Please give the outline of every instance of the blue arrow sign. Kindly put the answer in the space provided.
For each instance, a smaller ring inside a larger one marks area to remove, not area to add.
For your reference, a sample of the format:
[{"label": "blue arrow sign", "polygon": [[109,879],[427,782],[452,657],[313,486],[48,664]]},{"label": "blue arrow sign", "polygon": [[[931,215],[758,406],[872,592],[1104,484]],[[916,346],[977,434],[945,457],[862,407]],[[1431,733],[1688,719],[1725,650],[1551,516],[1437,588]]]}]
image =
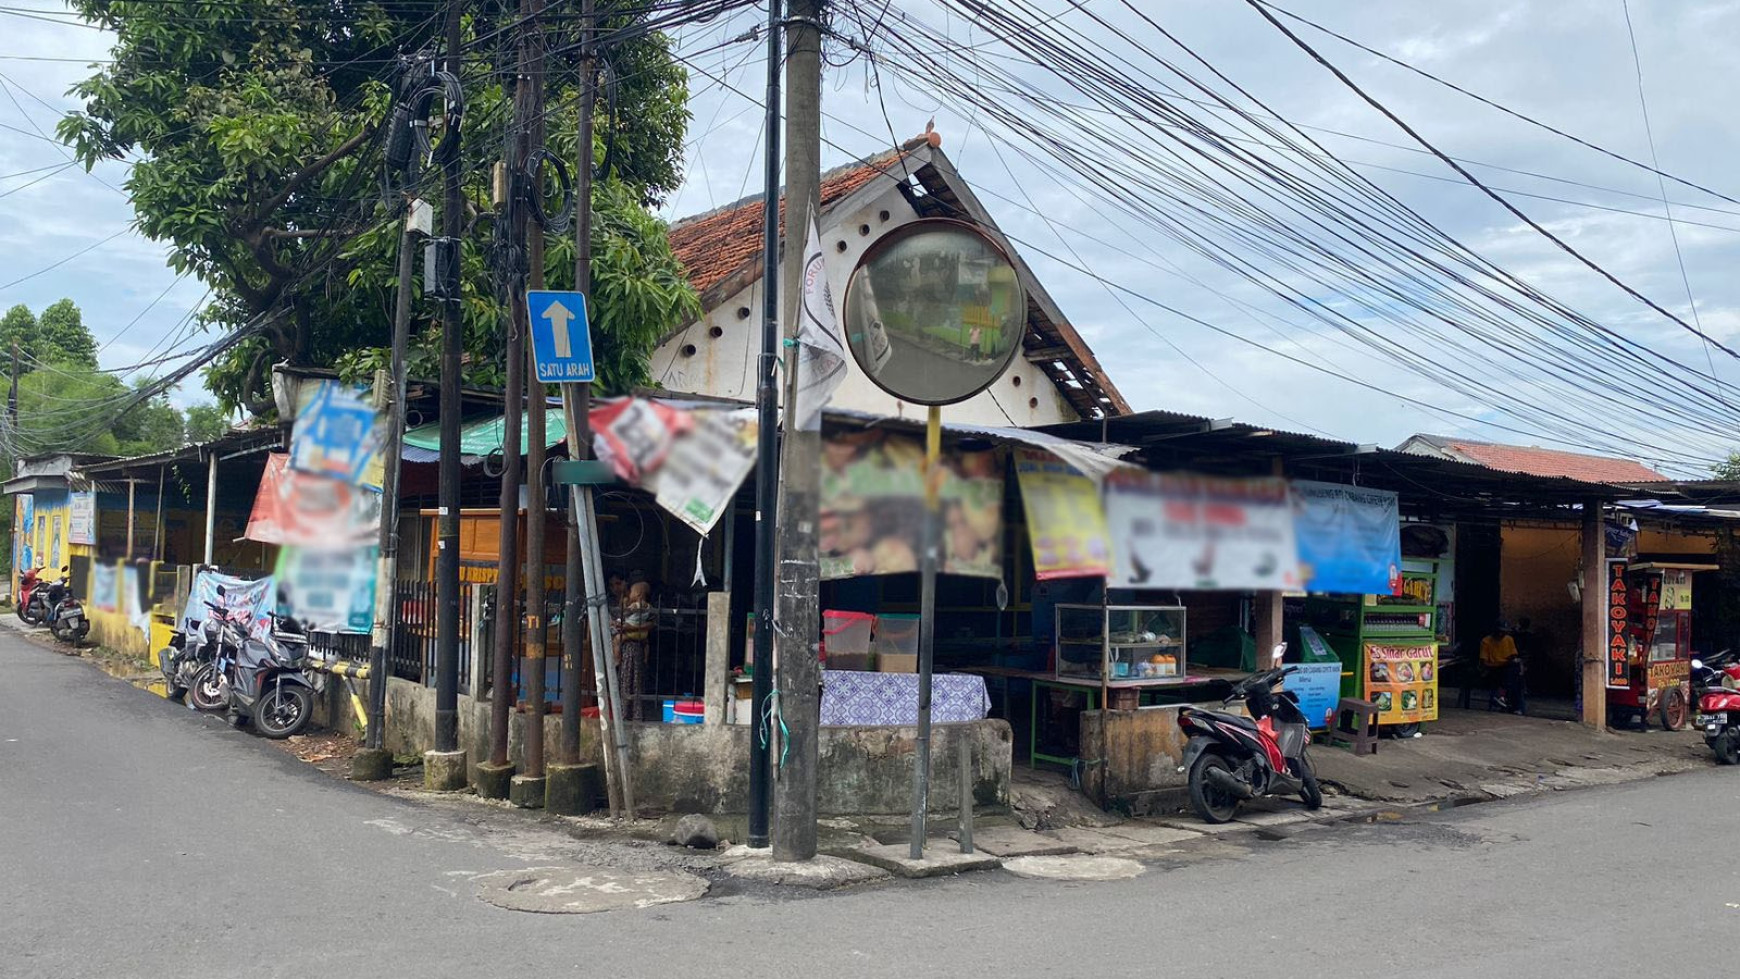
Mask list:
[{"label": "blue arrow sign", "polygon": [[527,304],[536,365],[536,379],[541,382],[564,383],[592,382],[595,378],[585,295],[574,291],[527,291]]}]

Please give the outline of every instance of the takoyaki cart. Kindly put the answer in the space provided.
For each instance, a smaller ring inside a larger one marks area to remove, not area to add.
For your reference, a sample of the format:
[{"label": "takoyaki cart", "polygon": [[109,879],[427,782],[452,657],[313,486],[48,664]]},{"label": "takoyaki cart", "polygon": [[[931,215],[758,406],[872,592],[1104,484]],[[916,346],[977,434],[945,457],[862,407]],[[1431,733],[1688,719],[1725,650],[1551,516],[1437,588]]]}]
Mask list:
[{"label": "takoyaki cart", "polygon": [[1689,722],[1692,708],[1690,677],[1692,653],[1692,577],[1695,572],[1717,570],[1713,564],[1609,561],[1607,582],[1609,631],[1605,670],[1609,724],[1616,727],[1634,721],[1643,727],[1658,722],[1667,730],[1683,730]]}]

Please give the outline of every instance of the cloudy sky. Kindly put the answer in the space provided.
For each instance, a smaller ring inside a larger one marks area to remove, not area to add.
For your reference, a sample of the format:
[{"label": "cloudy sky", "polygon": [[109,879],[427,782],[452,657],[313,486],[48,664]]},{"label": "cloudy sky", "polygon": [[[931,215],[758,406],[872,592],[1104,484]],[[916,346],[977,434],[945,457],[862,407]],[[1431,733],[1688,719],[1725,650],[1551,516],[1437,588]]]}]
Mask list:
[{"label": "cloudy sky", "polygon": [[[1031,0],[1044,22],[1082,42],[1071,54],[1097,62],[1159,72],[1157,57],[1180,65],[1229,96],[1236,84],[1482,260],[1588,320],[1569,341],[1511,312],[1503,349],[1438,345],[1374,313],[1373,294],[1392,284],[1382,268],[1359,290],[1312,267],[1282,267],[1271,250],[1231,247],[1223,229],[1208,252],[1241,263],[1351,327],[1341,330],[1154,230],[1155,214],[1194,227],[1189,198],[1140,191],[1135,202],[1109,200],[1105,187],[986,112],[937,91],[947,86],[903,70],[891,39],[902,36],[936,57],[942,73],[981,80],[1000,70],[1063,104],[1088,104],[1097,82],[1048,71],[933,0],[859,0],[865,16],[837,15],[834,29],[882,53],[873,63],[836,40],[825,91],[824,162],[839,164],[920,132],[933,117],[947,151],[1137,408],[1165,408],[1391,445],[1419,430],[1525,443],[1612,447],[1682,473],[1740,443],[1732,428],[1740,364],[1571,257],[1457,176],[1240,1]],[[1740,181],[1732,178],[1740,2],[1631,0],[1636,63],[1621,0],[1395,0],[1382,4],[1287,0],[1284,8],[1538,120],[1638,161],[1653,158],[1637,87],[1640,66],[1660,169],[1740,199]],[[1740,204],[1671,181],[1665,186],[1677,224],[1666,221],[1656,176],[1520,121],[1292,21],[1285,21],[1370,95],[1603,270],[1719,343],[1740,350],[1740,288],[1731,272],[1740,251]],[[133,363],[173,339],[204,289],[167,271],[159,247],[129,232],[124,165],[52,172],[67,156],[34,130],[50,131],[66,90],[107,47],[102,33],[1,12],[0,66],[9,96],[0,105],[0,282],[9,283],[90,248],[66,263],[0,290],[0,307],[72,296],[84,308],[111,366]],[[707,210],[757,190],[761,125],[762,46],[730,42],[760,17],[751,10],[678,34],[694,73],[687,183],[665,208],[671,218]],[[1632,343],[1658,357],[1616,391],[1600,365],[1564,353],[1577,342]],[[1140,143],[1155,136],[1151,123],[1085,109],[1072,115],[1076,150],[1098,158],[1092,135]],[[1193,90],[1197,102],[1169,101],[1268,160],[1299,165]],[[1673,382],[1705,390],[1706,405],[1653,417],[1648,403],[1685,404]],[[1230,181],[1237,197],[1275,214],[1288,202]],[[1161,26],[1226,77],[1218,79],[1157,31]],[[1373,337],[1397,344],[1400,357],[1379,357]],[[1463,343],[1454,317],[1438,326]],[[1435,286],[1395,281],[1403,292]]]}]

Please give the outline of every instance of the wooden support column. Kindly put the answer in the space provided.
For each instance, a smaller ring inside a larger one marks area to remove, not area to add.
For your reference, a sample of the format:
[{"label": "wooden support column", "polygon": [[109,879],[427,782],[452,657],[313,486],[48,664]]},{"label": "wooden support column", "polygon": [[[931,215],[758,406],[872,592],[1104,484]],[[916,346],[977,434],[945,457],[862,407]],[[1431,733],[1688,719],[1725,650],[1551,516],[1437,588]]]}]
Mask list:
[{"label": "wooden support column", "polygon": [[1584,504],[1582,530],[1582,552],[1583,586],[1581,592],[1582,625],[1581,660],[1582,691],[1581,704],[1581,721],[1586,726],[1601,730],[1606,723],[1606,650],[1608,634],[1608,600],[1604,529],[1602,521],[1602,501],[1590,500]]},{"label": "wooden support column", "polygon": [[1278,591],[1262,591],[1253,593],[1253,636],[1256,647],[1256,665],[1259,670],[1270,667],[1269,657],[1275,646],[1282,642],[1283,632],[1283,592]]},{"label": "wooden support column", "polygon": [[707,593],[706,640],[704,670],[704,723],[711,725],[724,724],[727,699],[730,647],[730,623],[731,593],[726,591]]}]

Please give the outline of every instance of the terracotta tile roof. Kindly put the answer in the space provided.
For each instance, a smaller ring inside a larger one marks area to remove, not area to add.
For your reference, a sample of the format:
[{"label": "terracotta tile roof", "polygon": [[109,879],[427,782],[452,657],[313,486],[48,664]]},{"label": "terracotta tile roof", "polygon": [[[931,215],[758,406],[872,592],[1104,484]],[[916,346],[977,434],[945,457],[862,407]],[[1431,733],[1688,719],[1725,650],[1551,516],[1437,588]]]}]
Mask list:
[{"label": "terracotta tile roof", "polygon": [[[708,213],[682,220],[670,227],[669,236],[674,252],[685,268],[690,282],[698,292],[704,293],[747,265],[759,262],[762,244],[762,195],[755,195]],[[891,150],[883,154],[839,168],[824,175],[820,189],[821,206],[824,210],[887,172],[899,155]],[[782,196],[780,205],[782,228],[785,202]]]},{"label": "terracotta tile roof", "polygon": [[1445,439],[1443,445],[1453,453],[1475,463],[1499,470],[1533,475],[1564,477],[1588,482],[1623,483],[1665,481],[1667,477],[1635,461],[1549,449]]}]

